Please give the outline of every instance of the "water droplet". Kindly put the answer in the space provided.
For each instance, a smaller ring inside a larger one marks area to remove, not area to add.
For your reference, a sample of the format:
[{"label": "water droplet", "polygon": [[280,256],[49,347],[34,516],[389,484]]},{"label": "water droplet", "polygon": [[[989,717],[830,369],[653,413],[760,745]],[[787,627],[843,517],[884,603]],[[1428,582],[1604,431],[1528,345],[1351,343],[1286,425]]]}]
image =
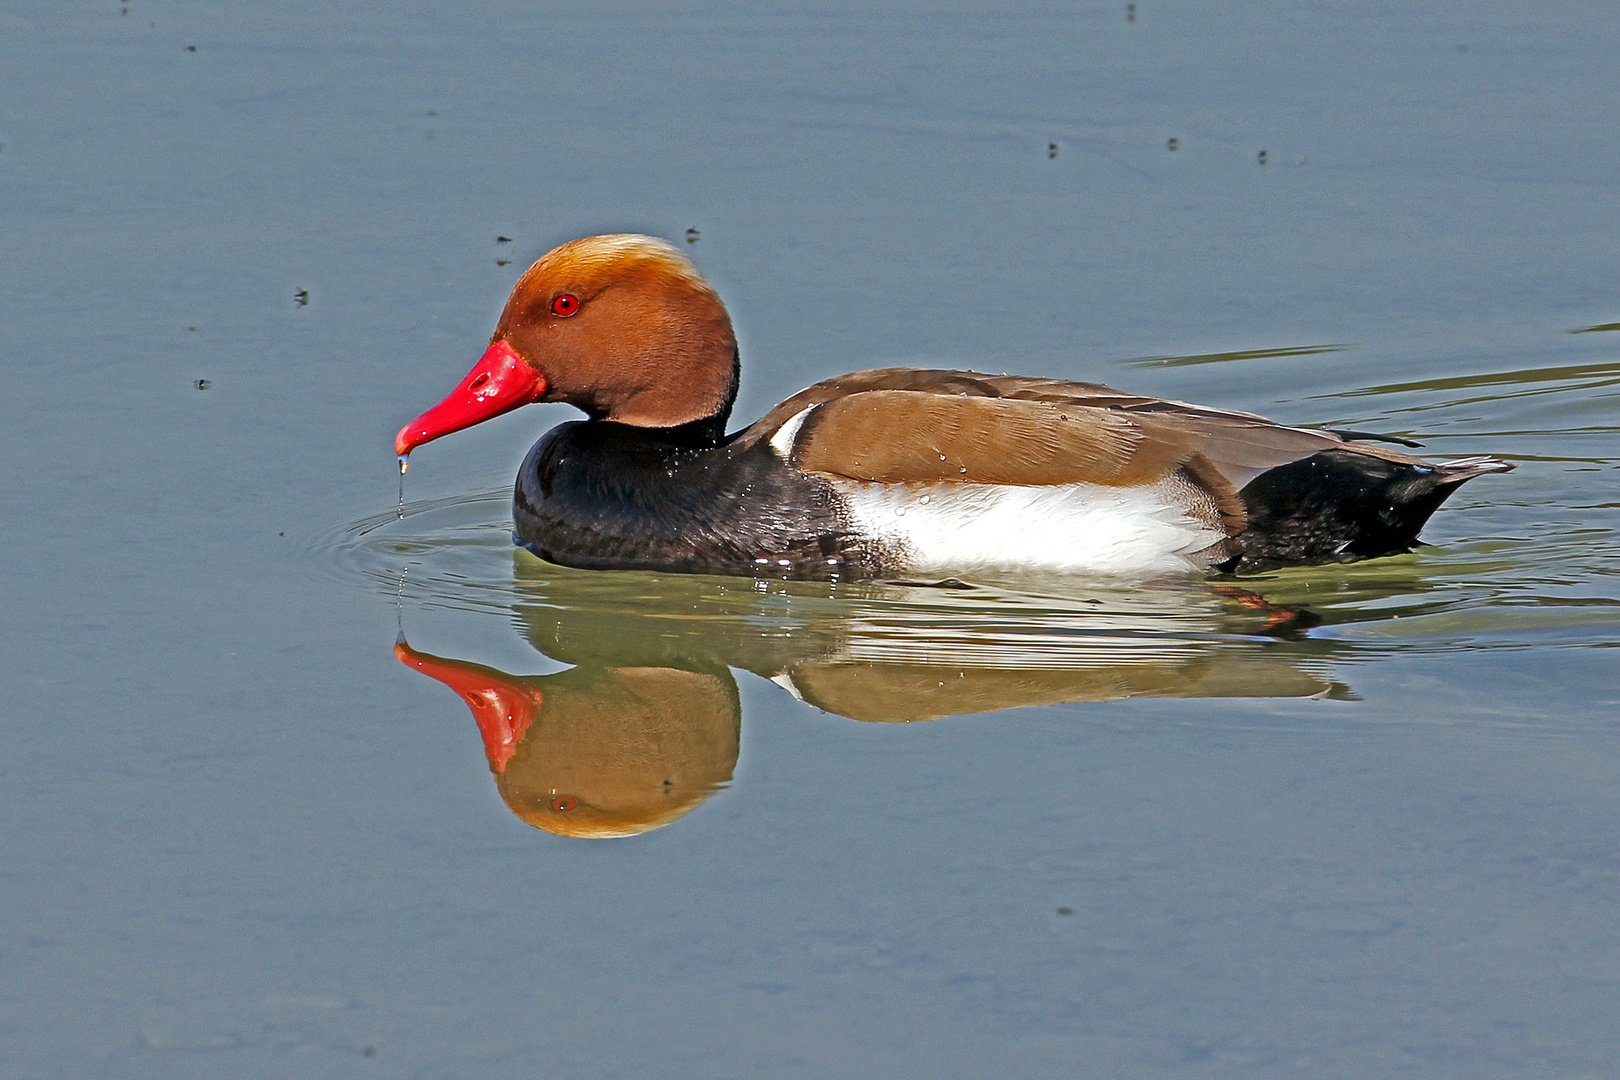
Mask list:
[{"label": "water droplet", "polygon": [[920,497],[920,503],[927,505],[931,500],[931,495],[925,494]]}]

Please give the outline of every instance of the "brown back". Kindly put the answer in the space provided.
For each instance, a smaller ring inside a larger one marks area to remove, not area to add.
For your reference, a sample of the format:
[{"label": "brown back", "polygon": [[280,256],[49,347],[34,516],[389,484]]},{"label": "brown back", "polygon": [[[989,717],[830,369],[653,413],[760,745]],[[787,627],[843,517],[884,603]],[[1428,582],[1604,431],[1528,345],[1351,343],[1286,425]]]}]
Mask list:
[{"label": "brown back", "polygon": [[1058,380],[934,370],[882,369],[846,375],[811,386],[785,401],[738,438],[742,445],[771,437],[794,416],[814,405],[793,437],[789,461],[806,472],[849,479],[893,483],[944,481],[1007,485],[1100,484],[1114,486],[1146,485],[1173,478],[1186,482],[1192,513],[1208,518],[1212,503],[1228,536],[1242,530],[1245,516],[1237,491],[1260,472],[1331,448],[1348,447],[1383,458],[1417,460],[1348,442],[1334,434],[1283,426],[1249,413],[1219,410],[1119,392],[1104,386]]}]

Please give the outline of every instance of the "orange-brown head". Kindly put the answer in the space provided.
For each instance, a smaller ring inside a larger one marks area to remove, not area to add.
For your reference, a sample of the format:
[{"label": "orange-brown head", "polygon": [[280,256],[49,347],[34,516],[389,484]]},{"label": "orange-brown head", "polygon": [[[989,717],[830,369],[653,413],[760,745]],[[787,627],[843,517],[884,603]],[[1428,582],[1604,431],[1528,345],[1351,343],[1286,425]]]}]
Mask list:
[{"label": "orange-brown head", "polygon": [[535,262],[516,283],[484,357],[448,397],[399,431],[395,451],[402,455],[431,440],[538,400],[570,403],[594,418],[647,427],[671,427],[708,420],[720,435],[737,389],[737,346],[728,315],[718,296],[683,254],[665,241],[640,235],[602,235],[565,243]]}]

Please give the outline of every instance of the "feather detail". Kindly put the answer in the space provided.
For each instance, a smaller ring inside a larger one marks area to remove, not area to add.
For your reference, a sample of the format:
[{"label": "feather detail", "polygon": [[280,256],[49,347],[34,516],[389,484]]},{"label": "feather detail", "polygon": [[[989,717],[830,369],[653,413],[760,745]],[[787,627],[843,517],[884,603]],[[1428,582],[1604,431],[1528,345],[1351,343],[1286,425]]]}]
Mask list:
[{"label": "feather detail", "polygon": [[[794,395],[738,438],[740,445],[767,438],[783,457],[805,472],[826,477],[885,483],[952,481],[967,484],[1034,486],[1081,484],[1123,487],[1172,483],[1190,515],[1233,537],[1245,527],[1246,513],[1238,492],[1260,472],[1347,444],[1335,434],[1283,426],[1249,413],[1209,408],[1119,392],[1105,386],[1057,380],[939,370],[879,369],[828,379]],[[1379,448],[1376,457],[1401,457]]]},{"label": "feather detail", "polygon": [[[823,404],[808,414],[794,443],[791,463],[807,472],[875,482],[898,483],[950,480],[981,484],[1044,485],[1079,482],[1114,484],[1144,470],[1132,467],[1145,432],[1125,417],[1094,409],[1066,409],[1054,404],[979,397],[958,397],[891,390],[863,392]],[[1152,471],[1161,475],[1177,462],[1164,459]],[[1166,457],[1150,446],[1142,449],[1155,458]]]}]

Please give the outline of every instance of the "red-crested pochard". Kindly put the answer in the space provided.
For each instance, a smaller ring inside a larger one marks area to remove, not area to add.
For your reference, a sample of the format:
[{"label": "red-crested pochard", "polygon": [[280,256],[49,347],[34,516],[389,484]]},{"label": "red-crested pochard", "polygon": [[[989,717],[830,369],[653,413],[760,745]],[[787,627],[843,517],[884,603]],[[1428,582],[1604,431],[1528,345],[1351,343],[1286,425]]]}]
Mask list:
[{"label": "red-crested pochard", "polygon": [[850,580],[1002,570],[1152,575],[1175,571],[1254,572],[1286,565],[1352,561],[1409,551],[1426,519],[1466,480],[1514,466],[1484,456],[1436,464],[1357,440],[1381,437],[1283,426],[1259,416],[1127,394],[1100,385],[959,371],[889,368],[845,375],[805,388],[739,433],[724,433],[738,387],[739,355],[726,308],[683,253],[659,238],[606,234],[563,244],[534,263],[517,281],[483,358],[446,398],[400,430],[395,449],[402,458],[424,443],[532,402],[567,402],[588,415],[547,431],[521,465],[514,496],[515,540],[544,559],[573,567],[659,570],[764,577]]}]

